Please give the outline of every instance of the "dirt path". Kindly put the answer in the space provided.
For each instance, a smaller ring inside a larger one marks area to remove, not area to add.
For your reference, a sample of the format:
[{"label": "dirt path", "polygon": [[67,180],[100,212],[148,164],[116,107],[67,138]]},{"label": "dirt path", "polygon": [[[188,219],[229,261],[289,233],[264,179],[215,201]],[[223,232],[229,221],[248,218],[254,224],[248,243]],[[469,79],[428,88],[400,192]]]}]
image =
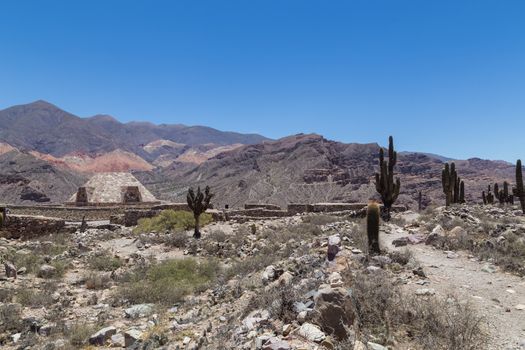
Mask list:
[{"label": "dirt path", "polygon": [[[423,244],[408,246],[423,268],[430,282],[425,288],[431,288],[435,290],[437,295],[445,296],[449,294],[457,295],[466,300],[470,299],[479,309],[481,314],[488,320],[491,334],[491,343],[487,349],[525,349],[525,310],[517,310],[516,305],[525,305],[525,279],[496,270],[496,272],[486,272],[481,269],[487,264],[468,257],[467,253],[458,251],[458,257],[448,258],[446,253]],[[395,248],[391,243],[396,238],[407,236],[407,232],[396,232],[391,234],[382,234],[383,247],[389,250],[402,250],[406,247]],[[414,285],[408,287],[421,288],[424,286]]]}]

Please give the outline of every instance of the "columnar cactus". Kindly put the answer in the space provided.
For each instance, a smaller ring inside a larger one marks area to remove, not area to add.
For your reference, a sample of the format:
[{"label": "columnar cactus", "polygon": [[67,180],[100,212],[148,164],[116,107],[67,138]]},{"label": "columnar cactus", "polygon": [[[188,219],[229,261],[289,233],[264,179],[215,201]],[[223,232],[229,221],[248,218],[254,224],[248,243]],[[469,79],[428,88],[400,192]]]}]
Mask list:
[{"label": "columnar cactus", "polygon": [[187,202],[188,206],[193,213],[195,222],[194,238],[200,238],[201,236],[199,225],[199,221],[200,215],[206,211],[210,206],[210,202],[214,195],[210,191],[209,186],[206,186],[204,193],[202,193],[200,187],[197,188],[197,192],[195,194],[194,189],[190,187],[187,194]]},{"label": "columnar cactus", "polygon": [[513,204],[514,200],[514,195],[510,193],[509,192],[509,186],[508,182],[505,181],[503,184],[503,190],[499,190],[499,186],[498,183],[494,184],[494,193],[495,197],[499,202],[501,204]]},{"label": "columnar cactus", "polygon": [[455,167],[455,162],[450,165],[446,162],[444,168],[442,171],[442,183],[443,191],[446,197],[446,206],[448,206],[454,202],[454,198],[453,195],[457,178]]},{"label": "columnar cactus", "polygon": [[452,162],[451,164],[445,163],[444,169],[442,171],[442,183],[443,191],[446,197],[446,206],[450,206],[452,204],[461,203],[465,203],[465,195],[464,182],[457,176],[457,172],[455,167],[455,163]]},{"label": "columnar cactus", "polygon": [[464,183],[462,180],[460,183],[459,197],[458,202],[462,204],[465,203],[465,192]]},{"label": "columnar cactus", "polygon": [[515,196],[519,198],[522,210],[525,215],[525,198],[523,182],[522,167],[522,165],[521,160],[517,160],[516,167],[516,187],[514,193]]},{"label": "columnar cactus", "polygon": [[373,202],[368,204],[367,211],[367,234],[368,240],[369,254],[380,254],[379,237],[380,208],[378,204]]},{"label": "columnar cactus", "polygon": [[491,191],[491,187],[492,186],[488,185],[488,191],[486,195],[487,204],[493,204],[494,200],[494,196]]},{"label": "columnar cactus", "polygon": [[393,139],[391,135],[389,138],[388,163],[385,161],[383,148],[380,149],[379,158],[379,163],[380,173],[375,173],[375,183],[377,192],[380,194],[383,204],[385,213],[385,219],[388,221],[390,217],[391,208],[397,199],[400,191],[400,180],[398,177],[394,183],[394,167],[397,161],[397,152],[394,151]]}]

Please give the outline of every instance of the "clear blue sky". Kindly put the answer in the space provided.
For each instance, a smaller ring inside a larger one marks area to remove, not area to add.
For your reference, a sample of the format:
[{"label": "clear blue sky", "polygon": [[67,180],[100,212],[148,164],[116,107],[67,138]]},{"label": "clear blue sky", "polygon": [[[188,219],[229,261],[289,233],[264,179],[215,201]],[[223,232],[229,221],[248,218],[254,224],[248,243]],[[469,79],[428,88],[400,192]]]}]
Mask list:
[{"label": "clear blue sky", "polygon": [[328,138],[346,142],[386,142],[389,134],[393,134],[398,149],[432,152],[458,158],[475,157],[511,160],[525,157],[525,1],[500,0],[446,1],[399,0],[325,1],[292,0],[142,1],[34,1],[14,0],[0,2],[0,108],[43,98],[81,117],[100,113],[111,114],[121,121],[148,120],[158,123],[179,123],[210,126],[225,130],[260,133],[273,138],[301,132],[316,132]]}]

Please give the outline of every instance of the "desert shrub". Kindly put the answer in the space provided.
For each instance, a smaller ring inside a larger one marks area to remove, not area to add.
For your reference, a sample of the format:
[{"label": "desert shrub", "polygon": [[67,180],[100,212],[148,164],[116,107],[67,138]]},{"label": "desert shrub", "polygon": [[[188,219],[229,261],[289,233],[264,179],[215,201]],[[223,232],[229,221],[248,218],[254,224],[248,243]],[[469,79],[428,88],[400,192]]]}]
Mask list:
[{"label": "desert shrub", "polygon": [[96,273],[92,272],[85,276],[85,284],[87,289],[94,290],[106,289],[108,287],[111,280],[110,276],[106,273]]},{"label": "desert shrub", "polygon": [[361,218],[358,223],[350,232],[349,236],[354,247],[360,249],[363,253],[368,254],[368,240],[367,233],[366,220]]},{"label": "desert shrub", "polygon": [[481,260],[490,260],[505,270],[511,272],[516,273],[521,276],[525,276],[525,239],[513,233],[511,234],[507,234],[502,242],[489,244],[485,243],[481,243],[477,245],[469,246],[470,250],[474,252]]},{"label": "desert shrub", "polygon": [[415,307],[415,316],[413,321],[416,332],[415,336],[418,343],[428,349],[447,350],[468,350],[485,349],[487,340],[486,323],[482,317],[478,316],[475,310],[471,304],[467,302],[462,302],[458,299],[454,297],[449,297],[445,299],[433,299],[421,301],[414,303]]},{"label": "desert shrub", "polygon": [[243,278],[252,273],[260,271],[272,264],[280,259],[280,257],[276,250],[270,248],[263,251],[256,255],[250,256],[242,260],[235,262],[231,267],[226,270],[226,278],[230,279],[236,276],[240,278]]},{"label": "desert shrub", "polygon": [[[137,227],[132,231],[135,233],[164,232],[178,230],[189,230],[195,228],[195,221],[192,213],[188,211],[184,211],[164,210],[158,215],[152,218],[144,218],[139,220]],[[200,225],[203,226],[213,221],[211,214],[207,213],[203,213],[200,217]]]},{"label": "desert shrub", "polygon": [[294,304],[300,296],[298,292],[288,285],[279,285],[272,288],[264,290],[253,297],[244,311],[244,315],[248,315],[252,310],[261,309],[269,311],[271,318],[279,319],[285,323],[292,323],[296,318],[297,314],[294,309]]},{"label": "desert shrub", "polygon": [[164,242],[166,245],[171,246],[178,248],[185,248],[190,238],[186,233],[187,232],[180,231],[178,232],[174,232],[166,236]]},{"label": "desert shrub", "polygon": [[322,214],[315,214],[317,215],[312,215],[304,216],[302,219],[303,222],[315,225],[319,225],[319,226],[341,221],[344,220],[340,217]]},{"label": "desert shrub", "polygon": [[0,304],[0,332],[13,331],[19,331],[22,327],[22,315],[20,305],[12,304]]},{"label": "desert shrub", "polygon": [[11,301],[13,293],[13,289],[7,288],[0,288],[0,303],[6,303]]},{"label": "desert shrub", "polygon": [[363,273],[357,274],[353,280],[352,287],[352,297],[354,305],[354,310],[358,327],[363,331],[382,336],[384,342],[390,337],[390,316],[395,313],[398,308],[398,304],[401,299],[399,289],[394,286],[392,282],[387,276],[385,272],[378,271],[378,273],[370,274]]},{"label": "desert shrub", "polygon": [[123,265],[123,262],[118,258],[112,255],[107,251],[102,251],[102,252],[92,256],[88,259],[87,263],[90,268],[94,270],[101,271],[114,271]]},{"label": "desert shrub", "polygon": [[132,303],[154,303],[173,304],[181,301],[184,296],[190,293],[201,291],[212,283],[215,279],[220,269],[216,261],[199,262],[194,259],[178,259],[168,260],[143,268],[138,268],[127,276],[119,291],[119,298],[126,300]]},{"label": "desert shrub", "polygon": [[[44,255],[39,255],[40,252],[30,253],[23,253],[12,250],[7,252],[5,259],[15,264],[18,269],[25,267],[28,273],[37,274],[40,268],[40,266],[47,263]],[[69,260],[57,260],[59,259],[50,261],[48,264],[55,267],[56,271],[53,277],[57,278],[62,277],[69,267]]]},{"label": "desert shrub", "polygon": [[389,252],[389,256],[392,260],[392,261],[401,265],[405,265],[409,263],[413,258],[413,253],[407,248],[403,250],[397,250]]},{"label": "desert shrub", "polygon": [[16,291],[16,301],[21,304],[25,306],[32,307],[40,307],[52,305],[54,302],[52,298],[52,292],[56,291],[57,287],[55,283],[49,282],[51,283],[46,283],[38,289],[29,288],[25,287],[18,288]]},{"label": "desert shrub", "polygon": [[487,340],[486,323],[483,317],[479,316],[471,303],[461,302],[456,298],[450,297],[443,299],[436,296],[429,298],[423,298],[404,292],[392,282],[386,272],[370,274],[359,272],[352,277],[352,298],[356,320],[356,324],[363,338],[373,337],[383,343],[388,343],[392,336],[392,330],[404,328],[412,341],[426,349],[438,349],[469,350],[484,349]]}]

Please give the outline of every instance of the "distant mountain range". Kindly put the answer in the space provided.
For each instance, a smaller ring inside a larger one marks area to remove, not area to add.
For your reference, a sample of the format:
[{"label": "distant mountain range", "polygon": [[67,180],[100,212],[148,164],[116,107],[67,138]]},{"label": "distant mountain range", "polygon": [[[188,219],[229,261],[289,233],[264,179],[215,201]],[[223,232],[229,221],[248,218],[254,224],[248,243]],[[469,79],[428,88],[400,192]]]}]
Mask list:
[{"label": "distant mountain range", "polygon": [[14,106],[0,111],[0,140],[19,149],[35,151],[57,157],[61,157],[74,152],[80,152],[92,155],[117,150],[131,152],[148,159],[150,154],[144,150],[144,146],[152,141],[164,140],[190,146],[212,144],[221,146],[235,144],[252,144],[259,143],[268,139],[260,135],[226,132],[203,126],[187,126],[179,124],[170,125],[166,124],[157,125],[146,122],[138,122],[122,123],[110,116],[104,115],[98,115],[88,118],[81,118],[65,111],[45,101],[38,101],[28,104]]},{"label": "distant mountain range", "polygon": [[[141,122],[121,123],[110,116],[100,115],[88,118],[80,118],[44,101],[30,103],[0,110],[0,202],[17,203],[62,203],[94,172],[119,171],[132,171],[160,199],[183,200],[188,187],[198,185],[211,185],[216,195],[216,205],[240,206],[247,202],[256,203],[265,202],[282,205],[292,202],[304,203],[337,201],[358,202],[377,197],[373,184],[373,177],[377,167],[379,144],[347,144],[328,140],[319,135],[296,135],[274,140],[255,134],[244,134],[221,131],[203,126],[163,125]],[[414,152],[399,152],[397,171],[402,181],[402,189],[399,201],[414,207],[418,192],[422,191],[424,204],[441,203],[442,199],[440,172],[444,162],[451,159],[438,155]],[[482,191],[491,182],[513,181],[514,169],[512,163],[476,159],[455,160],[461,177],[465,179],[468,200],[478,201]]]}]

